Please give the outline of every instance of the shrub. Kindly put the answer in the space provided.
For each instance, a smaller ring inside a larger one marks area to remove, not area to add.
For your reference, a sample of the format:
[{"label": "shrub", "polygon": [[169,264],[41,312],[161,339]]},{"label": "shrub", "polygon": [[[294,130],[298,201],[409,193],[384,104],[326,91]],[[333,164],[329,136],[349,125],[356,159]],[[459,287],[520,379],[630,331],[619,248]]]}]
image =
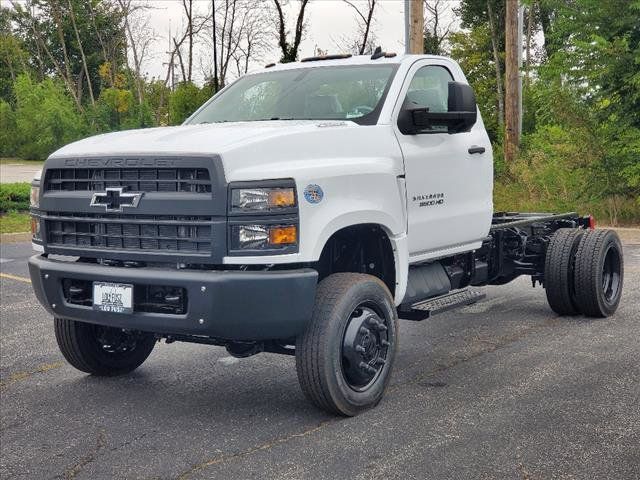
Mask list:
[{"label": "shrub", "polygon": [[13,210],[29,210],[30,192],[30,183],[7,183],[5,184],[0,184],[0,211],[2,213]]},{"label": "shrub", "polygon": [[175,91],[171,93],[169,100],[169,123],[172,125],[179,125],[204,103],[211,96],[211,89],[207,87],[201,89],[192,83],[188,82],[179,84]]}]

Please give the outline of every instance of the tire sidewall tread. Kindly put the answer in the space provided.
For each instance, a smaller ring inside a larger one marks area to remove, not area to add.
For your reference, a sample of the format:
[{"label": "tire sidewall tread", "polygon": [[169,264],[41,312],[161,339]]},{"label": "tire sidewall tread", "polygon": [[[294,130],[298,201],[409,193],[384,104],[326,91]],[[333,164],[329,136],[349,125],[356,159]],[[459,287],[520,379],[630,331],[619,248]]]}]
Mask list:
[{"label": "tire sidewall tread", "polygon": [[[616,310],[621,299],[624,276],[623,254],[620,240],[616,232],[612,230],[593,230],[584,235],[580,243],[576,259],[575,287],[577,300],[583,313],[590,317],[606,317],[612,315]],[[603,269],[607,251],[611,247],[615,248],[619,255],[620,265],[620,275],[618,292],[612,303],[605,300],[602,282],[603,278]]]},{"label": "tire sidewall tread", "polygon": [[55,335],[60,351],[68,362],[77,369],[83,372],[98,376],[115,376],[131,372],[141,365],[149,356],[155,345],[156,341],[152,334],[147,334],[140,338],[136,345],[136,348],[127,354],[110,357],[107,353],[100,350],[100,346],[92,336],[93,325],[64,318],[54,318]]},{"label": "tire sidewall tread", "polygon": [[560,315],[576,315],[581,313],[576,299],[574,286],[575,266],[575,260],[581,239],[585,233],[583,229],[567,228],[557,229],[550,239],[545,259],[544,280],[545,291],[548,302],[553,311]]}]

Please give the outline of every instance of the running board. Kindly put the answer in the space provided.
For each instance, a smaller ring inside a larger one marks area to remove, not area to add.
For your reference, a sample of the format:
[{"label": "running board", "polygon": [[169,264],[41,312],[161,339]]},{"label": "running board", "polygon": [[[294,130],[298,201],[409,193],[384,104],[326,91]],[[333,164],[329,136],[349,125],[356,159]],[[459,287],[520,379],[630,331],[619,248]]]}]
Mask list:
[{"label": "running board", "polygon": [[[456,308],[473,304],[485,298],[486,294],[476,290],[468,289],[436,297],[407,306],[401,305],[398,310],[399,318],[407,320],[418,321],[425,320],[436,314],[445,312]],[[405,309],[404,307],[410,307]]]}]

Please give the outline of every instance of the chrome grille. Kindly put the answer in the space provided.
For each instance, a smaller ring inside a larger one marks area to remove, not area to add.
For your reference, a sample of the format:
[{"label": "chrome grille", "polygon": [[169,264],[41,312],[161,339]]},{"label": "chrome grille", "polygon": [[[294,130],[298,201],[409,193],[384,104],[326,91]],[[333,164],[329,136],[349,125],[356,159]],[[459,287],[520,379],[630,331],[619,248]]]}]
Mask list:
[{"label": "chrome grille", "polygon": [[46,223],[47,241],[50,246],[91,248],[112,250],[157,251],[168,253],[210,253],[212,249],[212,217],[204,216],[131,215],[109,214],[96,214],[50,213],[45,218]]},{"label": "chrome grille", "polygon": [[53,168],[47,170],[45,181],[45,191],[101,191],[108,187],[124,187],[131,191],[208,193],[212,191],[211,180],[208,169],[204,168],[64,168]]}]

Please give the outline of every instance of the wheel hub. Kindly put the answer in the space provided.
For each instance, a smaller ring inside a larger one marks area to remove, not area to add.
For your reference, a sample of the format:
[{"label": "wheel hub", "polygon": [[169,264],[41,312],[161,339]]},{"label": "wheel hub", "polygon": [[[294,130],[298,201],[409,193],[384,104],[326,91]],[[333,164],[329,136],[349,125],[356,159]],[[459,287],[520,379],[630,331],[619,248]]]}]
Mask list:
[{"label": "wheel hub", "polygon": [[610,302],[617,297],[620,284],[620,279],[621,265],[617,249],[610,247],[607,251],[605,257],[602,274],[603,292],[605,301]]},{"label": "wheel hub", "polygon": [[343,375],[350,387],[356,390],[364,390],[372,384],[383,369],[386,362],[389,344],[388,329],[385,319],[378,315],[375,311],[368,307],[358,307],[351,315],[344,334],[342,350],[342,367]]},{"label": "wheel hub", "polygon": [[135,334],[126,330],[108,327],[97,327],[96,339],[104,351],[111,353],[119,353],[128,352],[134,350],[136,347],[138,336]]}]

